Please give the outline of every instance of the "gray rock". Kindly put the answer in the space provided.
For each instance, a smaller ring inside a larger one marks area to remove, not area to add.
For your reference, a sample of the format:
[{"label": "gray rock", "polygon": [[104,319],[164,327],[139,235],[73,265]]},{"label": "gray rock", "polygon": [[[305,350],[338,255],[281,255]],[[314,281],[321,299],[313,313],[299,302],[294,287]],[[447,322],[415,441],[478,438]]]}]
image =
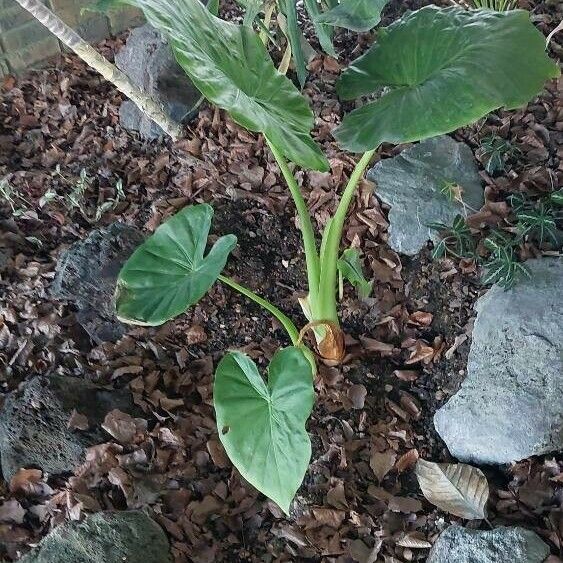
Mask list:
[{"label": "gray rock", "polygon": [[[130,392],[126,390],[108,390],[85,380],[62,376],[36,376],[25,382],[16,390],[8,394],[0,411],[0,455],[3,477],[8,481],[21,467],[37,467],[54,474],[69,472],[83,460],[84,449],[98,443],[105,442],[107,438],[99,427],[108,412],[114,409],[118,409],[124,412],[135,413]],[[88,418],[89,430],[68,429],[68,425],[73,409]]]},{"label": "gray rock", "polygon": [[519,282],[508,292],[495,285],[476,303],[477,314],[468,361],[467,376],[459,392],[435,414],[434,421],[436,429],[447,445],[452,455],[461,460],[479,463],[501,464],[563,449],[563,310],[561,298],[561,288],[563,284],[563,259],[547,258],[526,261],[532,277]]},{"label": "gray rock", "polygon": [[[125,45],[116,55],[115,59],[117,67],[130,77],[132,81],[151,97],[161,103],[168,114],[176,121],[183,121],[190,117],[201,95],[176,61],[170,47],[162,35],[150,25],[146,24],[132,31]],[[163,135],[163,130],[151,120],[130,101],[124,101],[120,108],[120,122],[123,127],[139,132],[145,139],[153,139]]]},{"label": "gray rock", "polygon": [[427,563],[542,563],[549,554],[549,548],[536,533],[517,527],[501,527],[490,530],[473,530],[454,525],[449,527],[439,536],[428,557]]},{"label": "gray rock", "polygon": [[128,512],[102,512],[87,516],[82,522],[66,522],[55,528],[40,542],[39,546],[21,559],[21,563],[124,563],[170,563],[171,559],[168,540],[159,525],[141,511],[132,511]]},{"label": "gray rock", "polygon": [[57,265],[57,272],[51,291],[55,297],[73,302],[78,308],[77,320],[97,344],[107,341],[115,341],[122,336],[128,328],[116,319],[114,305],[114,294],[117,277],[122,265],[143,240],[143,235],[136,228],[120,223],[115,223],[107,227],[93,231],[85,240],[76,242],[61,256]]},{"label": "gray rock", "polygon": [[484,203],[483,189],[472,152],[466,144],[457,142],[446,135],[425,140],[402,151],[398,156],[378,162],[367,174],[367,178],[376,183],[375,193],[382,201],[391,206],[389,214],[389,244],[395,251],[409,255],[414,255],[424,247],[429,239],[436,242],[439,238],[436,232],[426,226],[432,222],[441,222],[447,225],[451,225],[455,216],[466,211],[460,202],[450,199],[440,191],[445,183],[452,182],[463,188],[462,198],[467,206],[478,210]]}]

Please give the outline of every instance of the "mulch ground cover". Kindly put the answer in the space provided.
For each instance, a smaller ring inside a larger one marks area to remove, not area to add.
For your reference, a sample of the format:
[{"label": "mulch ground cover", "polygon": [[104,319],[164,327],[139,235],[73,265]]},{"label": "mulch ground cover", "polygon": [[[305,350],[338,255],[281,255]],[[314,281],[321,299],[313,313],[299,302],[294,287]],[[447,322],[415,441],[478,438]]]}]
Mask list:
[{"label": "mulch ground cover", "polygon": [[[118,343],[93,344],[78,323],[72,306],[49,295],[60,253],[94,229],[118,220],[150,232],[164,219],[189,203],[210,202],[215,209],[213,235],[236,233],[239,243],[228,264],[228,272],[305,325],[297,300],[305,291],[304,259],[292,200],[262,139],[239,128],[222,112],[204,105],[183,140],[146,143],[119,127],[118,112],[123,96],[75,57],[67,54],[47,68],[0,83],[0,175],[12,189],[11,198],[0,198],[0,391],[4,395],[35,374],[60,374],[91,379],[115,387],[130,387],[146,421],[135,434],[120,431],[121,420],[115,420],[106,442],[92,448],[72,476],[51,476],[30,468],[8,483],[0,480],[0,557],[15,561],[60,521],[103,509],[147,508],[168,534],[176,561],[322,561],[397,562],[424,561],[437,534],[456,518],[435,508],[422,496],[412,469],[419,457],[438,462],[453,461],[434,429],[431,416],[458,388],[464,379],[476,298],[484,292],[474,261],[430,260],[431,246],[414,259],[398,255],[387,246],[387,210],[373,194],[373,185],[363,182],[347,223],[344,243],[363,249],[365,271],[375,282],[372,297],[361,302],[347,289],[339,306],[349,351],[342,367],[321,364],[316,381],[317,401],[308,428],[313,444],[313,459],[289,518],[241,479],[226,457],[217,437],[211,395],[213,370],[227,348],[243,349],[264,367],[277,348],[288,344],[286,334],[266,313],[219,283],[197,306],[161,328],[133,328]],[[561,148],[563,122],[558,85],[553,81],[528,107],[512,112],[499,111],[454,135],[474,148],[486,189],[486,205],[470,219],[476,231],[511,225],[507,196],[521,191],[535,198],[563,184]],[[491,489],[487,526],[518,524],[536,531],[551,547],[555,563],[563,550],[563,456],[549,455],[502,467],[484,467]],[[317,117],[314,134],[330,159],[331,172],[297,172],[305,197],[319,226],[324,225],[354,164],[352,156],[339,150],[330,134],[345,109],[334,94],[334,83],[341,68],[370,44],[369,33],[357,37],[341,34],[336,42],[342,61],[319,55],[310,63],[310,77],[305,87]],[[493,178],[485,172],[479,141],[493,132],[518,148],[504,172]],[[546,35],[562,19],[563,7],[554,2],[529,3],[536,24]],[[84,170],[89,181],[77,207],[64,198],[76,187]],[[98,48],[110,59],[123,42],[124,37],[104,41]],[[387,19],[418,3],[394,2],[387,11]],[[389,158],[405,148],[383,145],[376,158]],[[552,55],[562,54],[557,35],[551,45]],[[541,252],[528,244],[522,259]],[[125,198],[118,198],[117,182],[122,181]]]}]

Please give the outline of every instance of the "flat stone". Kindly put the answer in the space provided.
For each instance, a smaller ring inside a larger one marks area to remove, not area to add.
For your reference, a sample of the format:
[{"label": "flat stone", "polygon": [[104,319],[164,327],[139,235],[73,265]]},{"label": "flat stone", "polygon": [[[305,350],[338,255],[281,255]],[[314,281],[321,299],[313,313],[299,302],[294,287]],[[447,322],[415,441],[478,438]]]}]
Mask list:
[{"label": "flat stone", "polygon": [[169,543],[164,532],[158,524],[141,511],[129,511],[125,512],[101,512],[88,516],[81,522],[66,522],[53,529],[40,543],[37,547],[21,559],[22,563],[137,563],[171,563]]},{"label": "flat stone", "polygon": [[[116,66],[121,70],[139,87],[152,98],[160,102],[168,115],[176,121],[182,122],[193,116],[195,107],[201,95],[177,62],[168,43],[161,33],[147,23],[131,32],[124,47],[115,56]],[[120,124],[127,129],[137,131],[146,139],[154,139],[164,134],[163,130],[149,118],[132,102],[127,100],[120,106]]]},{"label": "flat stone", "polygon": [[563,449],[563,308],[560,289],[563,285],[563,259],[545,257],[525,262],[531,273],[530,278],[522,280],[508,291],[495,285],[476,303],[477,316],[474,325],[466,378],[459,391],[434,415],[435,428],[447,445],[452,455],[460,460],[482,464],[503,464]]},{"label": "flat stone", "polygon": [[[409,255],[415,255],[425,246],[428,240],[439,241],[438,234],[426,226],[432,222],[441,222],[447,225],[451,225],[456,215],[470,213],[469,208],[478,209],[484,204],[484,193],[472,151],[466,144],[457,142],[448,136],[440,136],[425,140],[404,150],[396,157],[379,161],[367,174],[367,178],[376,183],[375,193],[380,199],[391,207],[389,214],[389,245],[397,252]],[[455,183],[463,189],[462,198],[467,208],[457,201],[449,199],[441,190],[445,183]]]},{"label": "flat stone", "polygon": [[549,554],[549,548],[536,533],[519,527],[501,527],[490,530],[475,530],[453,525],[442,532],[435,543],[427,559],[427,563],[542,563]]},{"label": "flat stone", "polygon": [[[84,448],[106,441],[107,437],[99,427],[108,412],[114,409],[118,409],[124,412],[135,412],[130,392],[126,389],[118,390],[108,390],[83,379],[61,376],[36,376],[26,381],[16,390],[8,394],[0,411],[0,456],[3,476],[7,482],[21,468],[37,467],[54,474],[67,473],[83,461]],[[85,430],[69,429],[69,421],[74,410],[88,418],[89,428]]]},{"label": "flat stone", "polygon": [[128,328],[116,318],[114,304],[114,294],[117,277],[122,266],[144,238],[141,232],[135,228],[121,223],[114,223],[110,226],[92,231],[86,239],[75,243],[61,255],[57,265],[57,272],[51,291],[54,297],[67,300],[75,304],[78,309],[77,319],[96,344],[108,341],[117,341]]}]

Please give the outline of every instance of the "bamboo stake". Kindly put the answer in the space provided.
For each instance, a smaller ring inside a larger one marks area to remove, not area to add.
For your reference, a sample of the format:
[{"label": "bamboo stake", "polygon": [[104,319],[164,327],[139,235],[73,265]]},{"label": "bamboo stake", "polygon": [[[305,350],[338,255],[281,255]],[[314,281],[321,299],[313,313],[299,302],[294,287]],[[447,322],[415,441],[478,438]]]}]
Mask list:
[{"label": "bamboo stake", "polygon": [[101,74],[101,75],[138,106],[138,108],[155,122],[175,141],[183,135],[183,126],[170,118],[159,104],[140,90],[127,76],[95,50],[90,44],[85,41],[71,28],[64,23],[61,19],[38,0],[14,0],[39,21],[65,45],[74,52],[91,67]]}]

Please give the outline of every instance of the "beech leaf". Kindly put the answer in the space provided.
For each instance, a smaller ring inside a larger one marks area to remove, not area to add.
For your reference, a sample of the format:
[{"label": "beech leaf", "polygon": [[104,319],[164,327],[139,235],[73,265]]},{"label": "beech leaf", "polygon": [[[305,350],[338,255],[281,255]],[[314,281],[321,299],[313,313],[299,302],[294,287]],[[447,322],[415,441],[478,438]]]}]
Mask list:
[{"label": "beech leaf", "polygon": [[489,488],[487,480],[481,470],[466,464],[440,464],[420,459],[417,463],[415,471],[421,489],[426,499],[439,508],[456,516],[467,519],[485,519],[485,505],[489,496]]}]

